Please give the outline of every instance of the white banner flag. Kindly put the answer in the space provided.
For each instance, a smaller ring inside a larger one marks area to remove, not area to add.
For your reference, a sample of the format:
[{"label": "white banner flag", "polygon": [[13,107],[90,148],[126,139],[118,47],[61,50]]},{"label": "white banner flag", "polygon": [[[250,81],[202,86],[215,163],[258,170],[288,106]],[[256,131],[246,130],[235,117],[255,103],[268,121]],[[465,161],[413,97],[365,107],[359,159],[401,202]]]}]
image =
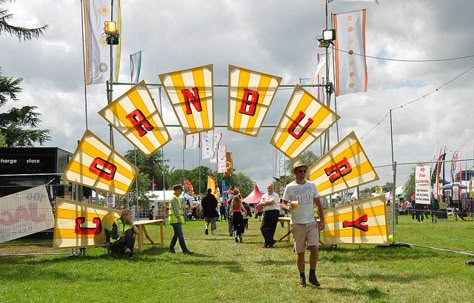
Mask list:
[{"label": "white banner flag", "polygon": [[226,145],[222,145],[218,147],[217,160],[217,167],[218,173],[225,173],[227,172],[226,153]]},{"label": "white banner flag", "polygon": [[212,163],[217,163],[218,153],[219,144],[222,138],[222,133],[215,133],[213,137],[213,141],[212,146],[213,146],[212,153],[210,161]]},{"label": "white banner flag", "polygon": [[368,83],[367,69],[365,57],[365,36],[366,10],[364,10],[346,13],[336,14],[333,15],[334,28],[336,29],[335,52],[335,84],[336,96],[352,93],[361,92],[366,92]]},{"label": "white banner flag", "polygon": [[142,51],[140,51],[136,53],[130,55],[130,64],[131,82],[134,83],[138,83],[139,81],[140,76],[141,64]]},{"label": "white banner flag", "polygon": [[98,84],[105,83],[110,74],[110,68],[114,68],[115,77],[114,80],[118,81],[120,66],[120,59],[121,43],[113,46],[112,59],[116,67],[110,67],[110,48],[104,36],[104,23],[111,20],[116,21],[117,27],[117,31],[121,33],[121,24],[120,1],[112,1],[113,5],[113,13],[111,14],[111,0],[86,0],[83,2],[84,8],[84,13],[85,51],[86,84]]},{"label": "white banner flag", "polygon": [[199,148],[200,144],[200,133],[193,133],[195,134],[185,135],[184,139],[185,138],[184,148],[187,149],[195,149]]},{"label": "white banner flag", "polygon": [[201,138],[202,142],[201,147],[201,158],[204,159],[209,159],[211,158],[213,153],[212,146],[213,137],[211,132],[205,131],[207,132],[202,132]]}]

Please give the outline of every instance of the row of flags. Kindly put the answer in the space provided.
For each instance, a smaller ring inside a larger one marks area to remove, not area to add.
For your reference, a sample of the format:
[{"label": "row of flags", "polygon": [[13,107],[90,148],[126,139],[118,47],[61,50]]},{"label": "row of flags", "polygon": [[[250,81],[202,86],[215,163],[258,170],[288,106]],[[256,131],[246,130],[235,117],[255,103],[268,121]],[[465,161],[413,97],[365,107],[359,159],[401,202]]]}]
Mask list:
[{"label": "row of flags", "polygon": [[[344,13],[333,14],[333,25],[336,32],[335,49],[335,70],[334,74],[336,95],[367,91],[368,80],[365,56],[365,39],[366,9]],[[264,118],[281,81],[280,77],[262,73],[258,74],[250,70],[229,66],[229,122],[235,131],[241,132],[253,136],[257,135],[259,129],[258,125]],[[103,34],[105,21],[116,20],[118,32],[121,32],[120,0],[85,0],[83,3],[84,15],[85,47],[85,63],[86,85],[105,83],[109,76],[112,68],[114,77],[114,81],[118,81],[120,63],[121,43],[114,47],[112,54]],[[212,98],[212,91],[208,88],[212,86],[212,64],[198,71],[202,74],[192,74],[194,70],[183,71],[160,76],[161,82],[168,86],[178,86],[182,83],[188,85],[191,77],[196,91],[184,92],[184,98],[197,105],[199,98]],[[189,133],[193,133],[195,129],[210,129],[213,122],[211,116],[207,119],[200,119],[190,116],[180,116],[181,111],[175,110],[177,116],[188,119],[187,123],[190,127]],[[138,83],[141,69],[142,50],[130,55],[130,83]],[[183,105],[189,113],[189,105],[183,104],[180,94],[168,92],[168,96],[175,108]],[[326,64],[326,58],[320,57],[314,78],[318,78]],[[207,103],[203,103],[205,113],[210,114],[213,109],[205,107]],[[234,88],[244,86],[248,89],[241,91]],[[114,66],[110,66],[110,54]],[[247,100],[244,104],[235,100]],[[379,2],[372,0],[366,0],[366,2]],[[209,124],[198,124],[202,122],[209,122]],[[195,93],[201,88],[200,94]],[[352,0],[338,0],[350,2]]]}]

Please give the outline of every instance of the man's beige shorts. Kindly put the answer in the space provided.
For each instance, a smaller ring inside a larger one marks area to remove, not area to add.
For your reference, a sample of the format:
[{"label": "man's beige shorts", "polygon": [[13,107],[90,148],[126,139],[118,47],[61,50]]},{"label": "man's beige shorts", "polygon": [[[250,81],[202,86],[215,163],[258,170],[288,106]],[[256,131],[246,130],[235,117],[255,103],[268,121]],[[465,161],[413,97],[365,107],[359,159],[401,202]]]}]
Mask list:
[{"label": "man's beige shorts", "polygon": [[307,246],[319,246],[319,236],[318,229],[316,225],[316,221],[311,223],[303,224],[291,224],[291,228],[295,242],[294,246],[297,253],[301,253],[304,252]]}]

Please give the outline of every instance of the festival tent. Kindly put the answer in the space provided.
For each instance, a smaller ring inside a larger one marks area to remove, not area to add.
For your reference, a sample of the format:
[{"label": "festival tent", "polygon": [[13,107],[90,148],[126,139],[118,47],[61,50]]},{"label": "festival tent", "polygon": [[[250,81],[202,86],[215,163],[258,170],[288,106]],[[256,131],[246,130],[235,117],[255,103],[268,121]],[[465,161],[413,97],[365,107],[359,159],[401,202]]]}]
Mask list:
[{"label": "festival tent", "polygon": [[256,183],[255,182],[253,190],[248,196],[243,199],[243,202],[245,202],[249,204],[254,204],[258,203],[261,199],[263,195],[263,194],[259,189]]}]

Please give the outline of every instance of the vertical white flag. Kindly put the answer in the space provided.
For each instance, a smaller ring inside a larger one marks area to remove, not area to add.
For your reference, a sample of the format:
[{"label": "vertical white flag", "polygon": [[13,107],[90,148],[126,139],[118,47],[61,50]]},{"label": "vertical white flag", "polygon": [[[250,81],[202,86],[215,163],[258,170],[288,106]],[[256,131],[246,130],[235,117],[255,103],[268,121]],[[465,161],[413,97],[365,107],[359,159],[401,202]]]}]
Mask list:
[{"label": "vertical white flag", "polygon": [[346,13],[336,14],[333,15],[334,26],[336,30],[335,53],[335,84],[336,96],[358,92],[366,92],[368,80],[365,56],[365,36],[366,10],[364,10]]},{"label": "vertical white flag", "polygon": [[207,159],[211,158],[213,153],[212,145],[213,137],[211,132],[205,131],[206,132],[202,132],[201,139],[202,140],[201,147],[201,158],[203,159]]},{"label": "vertical white flag", "polygon": [[212,147],[213,145],[212,153],[210,161],[212,163],[217,163],[218,155],[219,144],[222,138],[222,133],[215,133],[213,136],[213,140]]},{"label": "vertical white flag", "polygon": [[199,148],[200,144],[200,133],[193,133],[195,134],[185,135],[184,139],[185,138],[184,148],[187,149],[195,149]]},{"label": "vertical white flag", "polygon": [[[110,74],[110,47],[107,43],[104,33],[104,22],[112,20],[117,22],[117,29],[120,34],[121,30],[120,0],[112,1],[112,7],[110,0],[84,0],[84,22],[85,44],[85,54],[86,84],[98,84],[105,83]],[[120,65],[120,59],[121,43],[113,46],[112,59],[114,65],[113,69],[115,76],[114,81],[118,80]]]},{"label": "vertical white flag", "polygon": [[217,169],[218,173],[225,173],[227,172],[226,153],[226,145],[222,145],[218,147],[217,158]]},{"label": "vertical white flag", "polygon": [[140,77],[141,63],[142,52],[140,49],[140,51],[130,55],[130,63],[131,83],[138,83]]}]

